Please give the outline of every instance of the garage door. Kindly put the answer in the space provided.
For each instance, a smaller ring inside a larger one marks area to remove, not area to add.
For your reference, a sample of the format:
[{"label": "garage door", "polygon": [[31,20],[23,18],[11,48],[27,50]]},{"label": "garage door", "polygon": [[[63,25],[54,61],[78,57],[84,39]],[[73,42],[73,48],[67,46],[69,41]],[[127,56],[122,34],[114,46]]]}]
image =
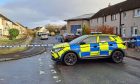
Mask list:
[{"label": "garage door", "polygon": [[81,29],[81,25],[71,25],[71,33],[76,34],[77,33],[77,29]]}]

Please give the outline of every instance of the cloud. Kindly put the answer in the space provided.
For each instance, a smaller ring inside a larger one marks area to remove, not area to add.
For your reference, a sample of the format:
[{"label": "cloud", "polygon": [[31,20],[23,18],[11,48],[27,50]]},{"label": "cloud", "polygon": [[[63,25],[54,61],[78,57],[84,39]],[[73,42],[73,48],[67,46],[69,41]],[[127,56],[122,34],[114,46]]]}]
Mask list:
[{"label": "cloud", "polygon": [[95,0],[12,0],[12,1],[10,0],[10,2],[6,2],[0,6],[1,13],[7,16],[11,19],[15,21],[17,21],[23,24],[24,25],[31,27],[34,27],[40,25],[44,25],[50,22],[55,23],[64,23],[63,20],[69,18],[77,16],[83,14],[91,13],[95,13],[96,12],[102,8],[106,7],[111,1],[112,4],[125,0],[101,0],[103,1]]}]

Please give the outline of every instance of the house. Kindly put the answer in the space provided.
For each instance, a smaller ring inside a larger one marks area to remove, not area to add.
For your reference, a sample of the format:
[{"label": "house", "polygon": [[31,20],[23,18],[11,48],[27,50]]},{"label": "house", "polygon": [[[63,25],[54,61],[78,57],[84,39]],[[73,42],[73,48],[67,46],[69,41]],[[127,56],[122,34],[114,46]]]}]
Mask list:
[{"label": "house", "polygon": [[71,33],[76,34],[77,32],[81,32],[82,30],[82,28],[85,24],[87,27],[90,27],[90,18],[95,14],[92,13],[90,14],[86,14],[73,18],[65,20],[67,23],[67,33]]},{"label": "house", "polygon": [[92,28],[96,28],[101,25],[109,25],[113,27],[114,27],[114,33],[120,35],[125,38],[128,37],[130,37],[140,35],[140,0],[127,0],[125,1],[120,3],[104,8],[100,10],[94,15],[91,17],[90,22],[90,27]]},{"label": "house", "polygon": [[15,23],[6,17],[4,15],[0,14],[0,36],[8,36],[9,35],[8,30],[11,28],[13,28],[13,25],[17,25]]},{"label": "house", "polygon": [[28,34],[27,33],[27,28],[21,24],[17,22],[16,23],[17,27],[15,28],[19,30],[19,34],[24,35]]}]

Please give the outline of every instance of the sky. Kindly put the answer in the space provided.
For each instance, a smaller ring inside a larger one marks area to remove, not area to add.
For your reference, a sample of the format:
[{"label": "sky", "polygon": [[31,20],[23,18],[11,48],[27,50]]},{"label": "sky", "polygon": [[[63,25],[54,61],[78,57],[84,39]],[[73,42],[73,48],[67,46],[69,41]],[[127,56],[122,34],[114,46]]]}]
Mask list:
[{"label": "sky", "polygon": [[95,13],[101,9],[106,7],[110,4],[109,3],[112,5],[126,0],[0,0],[0,13],[4,15],[10,19],[15,22],[18,22],[24,25],[25,26],[32,28],[40,26],[43,26],[49,24],[65,24],[67,23],[63,21],[66,19],[67,19],[78,16],[83,15],[81,14]]}]

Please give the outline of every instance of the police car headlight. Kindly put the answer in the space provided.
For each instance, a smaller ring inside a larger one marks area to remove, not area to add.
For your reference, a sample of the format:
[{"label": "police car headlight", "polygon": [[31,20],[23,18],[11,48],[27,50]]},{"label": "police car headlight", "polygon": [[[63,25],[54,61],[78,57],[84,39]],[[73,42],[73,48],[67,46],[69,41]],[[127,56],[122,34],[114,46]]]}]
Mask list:
[{"label": "police car headlight", "polygon": [[52,51],[57,52],[58,52],[62,50],[64,48],[57,48]]}]

